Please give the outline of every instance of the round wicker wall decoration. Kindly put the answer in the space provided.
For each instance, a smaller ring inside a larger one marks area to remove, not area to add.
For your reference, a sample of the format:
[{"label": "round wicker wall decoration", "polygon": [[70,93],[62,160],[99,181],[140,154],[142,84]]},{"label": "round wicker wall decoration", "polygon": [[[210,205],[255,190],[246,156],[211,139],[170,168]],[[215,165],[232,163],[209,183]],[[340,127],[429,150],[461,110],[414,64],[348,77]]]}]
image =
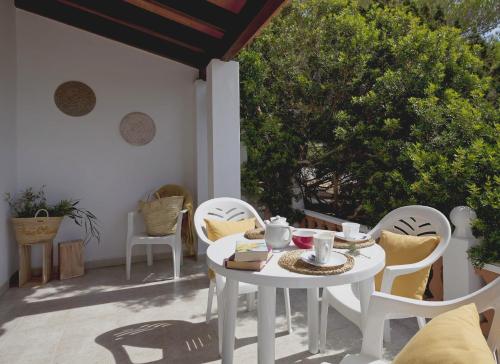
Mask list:
[{"label": "round wicker wall decoration", "polygon": [[96,102],[96,96],[93,90],[89,86],[82,82],[78,81],[67,81],[58,86],[54,94],[54,100],[56,105],[60,111],[67,115],[75,117],[83,116],[90,113],[94,109]]},{"label": "round wicker wall decoration", "polygon": [[148,115],[144,113],[140,112],[133,112],[124,116],[120,124],[120,132],[125,141],[133,145],[140,146],[145,145],[151,142],[155,136],[156,130],[155,124],[152,118]]}]

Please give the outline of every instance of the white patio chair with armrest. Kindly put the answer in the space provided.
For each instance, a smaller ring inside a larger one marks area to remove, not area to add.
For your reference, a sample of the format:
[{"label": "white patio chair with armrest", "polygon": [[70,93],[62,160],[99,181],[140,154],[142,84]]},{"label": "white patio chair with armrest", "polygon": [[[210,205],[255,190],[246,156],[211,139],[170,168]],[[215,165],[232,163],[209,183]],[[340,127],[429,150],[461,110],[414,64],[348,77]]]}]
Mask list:
[{"label": "white patio chair with armrest", "polygon": [[[381,292],[390,293],[395,279],[400,276],[416,272],[431,265],[441,257],[449,243],[451,235],[451,227],[445,216],[437,210],[431,207],[414,205],[398,208],[387,214],[369,233],[375,240],[379,238],[382,230],[387,230],[395,233],[418,236],[431,235],[440,235],[440,241],[434,251],[424,259],[415,263],[385,267],[382,280]],[[356,285],[342,285],[324,289],[322,298],[321,309],[320,349],[324,351],[326,344],[326,338],[328,306],[332,306],[345,317],[355,324],[362,330],[361,310],[359,296]],[[417,317],[419,327],[425,326],[425,320],[417,315],[395,317],[397,318]],[[387,320],[385,335],[386,341],[390,341],[390,322]]]},{"label": "white patio chair with armrest", "polygon": [[[194,219],[195,229],[200,240],[207,245],[215,243],[208,239],[205,228],[205,219],[209,219],[229,221],[237,221],[248,218],[255,218],[257,227],[264,227],[264,224],[257,212],[251,205],[239,199],[223,197],[209,200],[203,203],[196,209]],[[211,278],[209,287],[206,316],[207,324],[211,318],[212,304],[215,291],[217,292],[218,311],[221,312],[222,300],[220,296],[225,283],[225,278],[216,274],[215,282]],[[241,282],[239,284],[239,294],[246,294],[248,309],[251,310],[255,307],[255,294],[258,290],[258,286]],[[292,333],[290,307],[289,290],[284,288],[285,307],[288,331]]]},{"label": "white patio chair with armrest", "polygon": [[132,252],[132,248],[136,245],[146,245],[147,261],[148,266],[153,265],[153,260],[152,245],[168,245],[172,248],[172,252],[174,271],[174,280],[180,277],[180,266],[183,260],[181,231],[182,227],[182,219],[187,210],[181,210],[177,217],[176,233],[163,236],[150,236],[146,234],[143,218],[138,211],[128,212],[128,225],[126,249],[126,274],[127,280],[130,280]]},{"label": "white patio chair with armrest", "polygon": [[494,356],[497,351],[496,359],[498,364],[498,351],[500,347],[500,306],[500,277],[491,282],[491,283],[479,290],[467,296],[452,300],[444,301],[440,302],[436,301],[423,301],[401,297],[379,292],[375,292],[371,297],[368,310],[368,318],[364,332],[361,353],[354,355],[347,355],[341,362],[341,364],[379,364],[388,362],[381,359],[383,354],[383,341],[384,321],[393,317],[408,316],[412,316],[416,315],[422,317],[431,318],[464,305],[474,303],[479,313],[492,309],[495,310],[495,313],[487,341]]}]

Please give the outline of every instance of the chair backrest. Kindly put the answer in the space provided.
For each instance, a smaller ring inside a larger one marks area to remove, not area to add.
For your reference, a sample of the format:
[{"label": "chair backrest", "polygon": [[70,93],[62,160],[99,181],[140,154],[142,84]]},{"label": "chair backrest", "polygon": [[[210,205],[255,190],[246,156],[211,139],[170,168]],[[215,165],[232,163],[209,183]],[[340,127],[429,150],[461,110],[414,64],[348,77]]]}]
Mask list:
[{"label": "chair backrest", "polygon": [[229,221],[238,221],[249,218],[256,218],[256,226],[261,227],[265,227],[262,220],[255,209],[249,204],[239,199],[225,197],[220,198],[216,198],[206,201],[197,207],[194,218],[195,229],[200,240],[207,244],[211,244],[213,242],[208,239],[205,228],[205,219]]},{"label": "chair backrest", "polygon": [[445,216],[439,211],[431,207],[415,205],[398,208],[388,213],[369,233],[375,239],[379,238],[382,230],[386,230],[400,234],[417,236],[436,235],[440,235],[440,242],[433,253],[441,257],[449,243],[451,236],[451,227],[449,222]]},{"label": "chair backrest", "polygon": [[479,290],[466,296],[451,300],[439,302],[435,301],[423,301],[410,299],[377,292],[371,296],[367,317],[367,323],[364,331],[362,347],[362,353],[366,355],[378,358],[382,357],[383,350],[382,346],[383,340],[383,334],[384,320],[392,315],[404,315],[419,316],[428,318],[432,318],[443,313],[467,304],[474,303],[479,313],[482,313],[493,308],[495,312],[487,340],[490,348],[494,355],[500,348],[500,276],[493,281]]}]

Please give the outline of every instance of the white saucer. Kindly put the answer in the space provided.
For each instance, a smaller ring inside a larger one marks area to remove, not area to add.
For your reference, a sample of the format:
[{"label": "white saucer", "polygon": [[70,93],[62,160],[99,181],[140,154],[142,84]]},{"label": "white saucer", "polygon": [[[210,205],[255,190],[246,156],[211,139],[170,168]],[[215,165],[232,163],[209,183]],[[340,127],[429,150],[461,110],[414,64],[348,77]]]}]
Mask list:
[{"label": "white saucer", "polygon": [[351,242],[358,242],[370,240],[371,236],[369,234],[361,233],[357,233],[354,237],[350,238],[347,238],[345,237],[343,232],[337,232],[336,231],[335,236],[344,241]]},{"label": "white saucer", "polygon": [[326,263],[318,263],[315,259],[315,255],[314,251],[305,251],[301,256],[301,260],[309,264],[320,267],[324,267],[337,266],[347,263],[348,259],[344,254],[334,251],[331,252],[329,259]]}]

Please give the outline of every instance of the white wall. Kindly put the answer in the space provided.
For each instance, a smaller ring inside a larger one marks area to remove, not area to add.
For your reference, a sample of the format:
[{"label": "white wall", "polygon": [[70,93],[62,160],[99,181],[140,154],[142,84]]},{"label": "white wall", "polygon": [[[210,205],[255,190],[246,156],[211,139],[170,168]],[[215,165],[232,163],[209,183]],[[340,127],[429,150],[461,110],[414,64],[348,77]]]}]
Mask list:
[{"label": "white wall", "polygon": [[12,239],[8,217],[8,207],[3,198],[3,193],[14,190],[16,185],[16,86],[16,71],[15,10],[13,1],[0,1],[0,196],[0,291],[4,289],[9,278],[16,269],[17,256],[15,252],[16,246]]},{"label": "white wall", "polygon": [[[92,211],[100,218],[102,225],[102,245],[91,244],[86,250],[86,260],[91,261],[124,257],[125,250],[126,212],[135,208],[138,200],[145,192],[166,183],[176,183],[184,185],[194,192],[194,129],[195,125],[194,86],[197,70],[32,14],[17,10],[18,81],[17,124],[18,188],[46,185],[48,195],[52,201],[64,198],[80,198],[82,206]],[[97,99],[96,107],[90,114],[78,118],[66,116],[57,109],[53,100],[54,91],[60,83],[69,80],[83,81],[94,89]],[[138,147],[127,144],[119,135],[119,124],[122,117],[132,111],[146,112],[155,120],[157,131],[155,139],[149,145]],[[78,231],[72,223],[65,221],[57,240],[78,236]]]}]

